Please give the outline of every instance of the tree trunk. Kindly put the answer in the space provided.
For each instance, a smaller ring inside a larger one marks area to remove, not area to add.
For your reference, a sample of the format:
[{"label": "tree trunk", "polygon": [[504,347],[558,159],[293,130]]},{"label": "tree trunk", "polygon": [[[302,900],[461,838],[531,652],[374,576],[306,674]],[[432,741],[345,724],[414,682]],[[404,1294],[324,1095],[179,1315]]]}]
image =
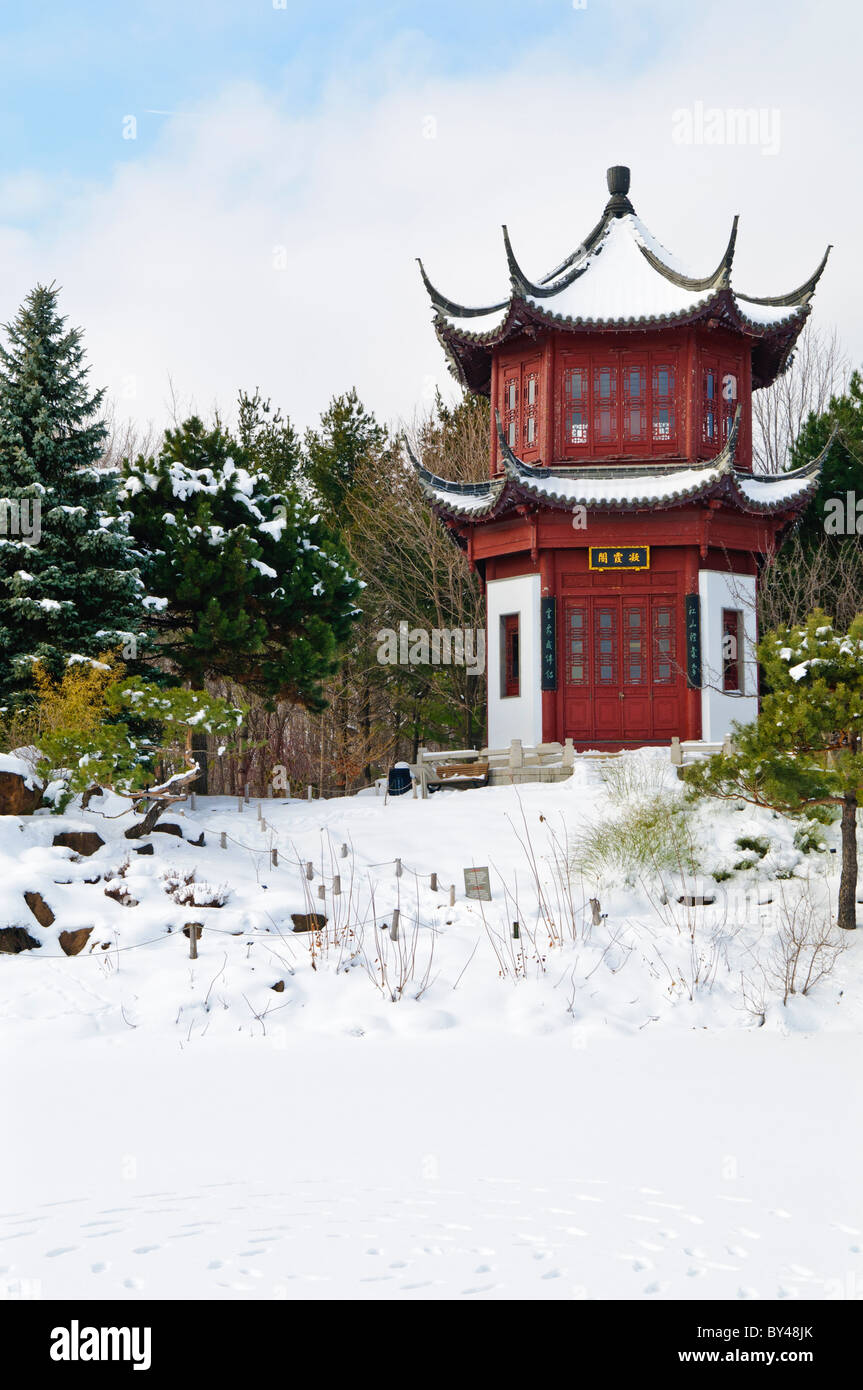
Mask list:
[{"label": "tree trunk", "polygon": [[856,835],[857,797],[849,792],[843,799],[841,824],[842,858],[838,911],[838,927],[848,930],[856,928],[856,895],[858,872]]},{"label": "tree trunk", "polygon": [[208,738],[206,732],[195,730],[192,736],[191,751],[192,757],[199,765],[199,774],[195,788],[196,792],[201,795],[208,795]]}]

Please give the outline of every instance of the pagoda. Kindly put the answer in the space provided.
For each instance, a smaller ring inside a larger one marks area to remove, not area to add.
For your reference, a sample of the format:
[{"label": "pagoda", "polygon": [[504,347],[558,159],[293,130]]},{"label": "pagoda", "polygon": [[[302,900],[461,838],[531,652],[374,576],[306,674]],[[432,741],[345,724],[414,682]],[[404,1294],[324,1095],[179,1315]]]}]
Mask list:
[{"label": "pagoda", "polygon": [[830,249],[809,279],[792,292],[770,298],[743,294],[731,286],[738,218],[714,272],[694,278],[651,235],[629,201],[630,170],[620,165],[607,171],[609,198],[598,224],[572,254],[542,279],[531,280],[518,262],[504,226],[510,293],[488,307],[467,307],[442,295],[419,267],[434,309],[434,327],[458,382],[492,401],[489,478],[481,482],[447,481],[414,462],[425,495],[482,578],[487,604],[488,742],[498,748],[517,738],[530,745],[572,738],[575,748],[613,749],[683,740],[722,741],[734,720],[746,722],[757,714],[756,589],[760,565],[818,488],[822,456],[779,476],[752,473],[751,391],[769,386],[788,366]]}]

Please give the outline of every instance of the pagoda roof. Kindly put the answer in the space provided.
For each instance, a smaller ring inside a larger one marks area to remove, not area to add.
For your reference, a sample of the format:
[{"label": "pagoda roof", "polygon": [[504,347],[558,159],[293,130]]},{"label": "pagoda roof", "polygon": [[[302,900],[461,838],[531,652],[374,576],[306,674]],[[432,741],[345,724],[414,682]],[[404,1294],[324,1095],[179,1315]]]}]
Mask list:
[{"label": "pagoda roof", "polygon": [[446,480],[425,469],[406,446],[423,493],[441,519],[460,524],[486,522],[523,508],[571,510],[576,506],[612,513],[661,510],[716,500],[739,512],[751,514],[793,514],[799,512],[817,491],[823,461],[833,437],[818,456],[799,469],[777,475],[755,475],[735,464],[740,421],[740,406],[722,452],[709,461],[662,465],[650,463],[592,466],[548,467],[525,464],[509,447],[497,415],[497,429],[504,466],[503,475],[481,483],[462,483]]},{"label": "pagoda roof", "polygon": [[579,246],[553,270],[538,281],[531,280],[516,259],[507,229],[503,227],[504,247],[509,273],[508,297],[482,307],[467,307],[441,294],[430,281],[420,261],[420,272],[435,311],[434,326],[457,378],[471,390],[489,394],[492,350],[514,337],[550,329],[575,332],[648,329],[711,320],[752,338],[753,385],[766,385],[785,369],[829,254],[829,246],[814,274],[791,292],[771,297],[748,295],[734,289],[731,278],[739,221],[735,216],[724,250],[713,272],[703,276],[691,276],[645,227],[629,200],[629,170],[619,165],[608,171],[609,200],[598,223]]}]

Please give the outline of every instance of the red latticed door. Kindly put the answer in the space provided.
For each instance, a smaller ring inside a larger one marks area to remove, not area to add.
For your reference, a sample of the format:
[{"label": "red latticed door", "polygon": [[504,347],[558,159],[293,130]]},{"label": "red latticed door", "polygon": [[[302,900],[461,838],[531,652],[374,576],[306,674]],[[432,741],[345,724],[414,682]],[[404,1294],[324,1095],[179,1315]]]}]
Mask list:
[{"label": "red latticed door", "polygon": [[644,594],[637,597],[587,595],[564,604],[562,641],[565,660],[563,674],[564,735],[582,746],[667,740],[683,728],[684,674],[679,663],[679,605],[675,597]]}]

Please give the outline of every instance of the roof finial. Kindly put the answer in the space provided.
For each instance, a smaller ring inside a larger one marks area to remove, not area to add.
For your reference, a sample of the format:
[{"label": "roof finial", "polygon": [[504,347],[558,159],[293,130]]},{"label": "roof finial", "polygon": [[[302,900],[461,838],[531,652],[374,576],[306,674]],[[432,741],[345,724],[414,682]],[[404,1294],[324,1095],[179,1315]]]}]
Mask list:
[{"label": "roof finial", "polygon": [[621,195],[625,197],[629,193],[630,181],[630,169],[626,166],[612,166],[607,171],[607,182],[609,193],[613,195]]},{"label": "roof finial", "polygon": [[607,170],[607,181],[610,197],[605,210],[604,218],[613,217],[622,217],[633,212],[634,210],[627,196],[630,184],[630,169],[626,166],[613,166]]}]

